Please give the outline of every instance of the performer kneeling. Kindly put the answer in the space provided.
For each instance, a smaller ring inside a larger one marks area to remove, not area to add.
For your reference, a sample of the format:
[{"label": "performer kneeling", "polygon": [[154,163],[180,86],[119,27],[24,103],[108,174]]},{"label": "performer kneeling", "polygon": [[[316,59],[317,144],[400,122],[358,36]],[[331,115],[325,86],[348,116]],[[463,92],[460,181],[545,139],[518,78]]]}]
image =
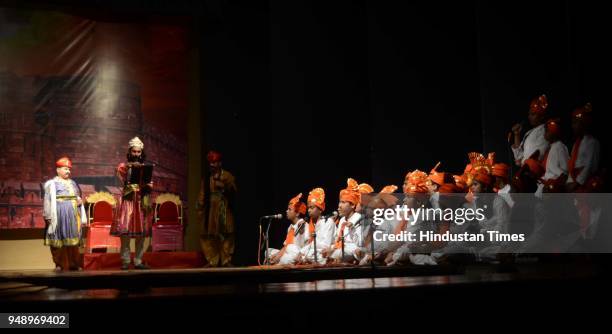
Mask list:
[{"label": "performer kneeling", "polygon": [[282,249],[270,249],[268,255],[270,260],[270,264],[286,265],[295,264],[299,257],[301,248],[303,248],[308,237],[308,229],[304,220],[303,217],[306,213],[306,205],[300,201],[302,194],[302,192],[290,200],[286,213],[286,218],[292,222],[288,229],[286,238]]},{"label": "performer kneeling", "polygon": [[43,210],[44,218],[46,223],[45,244],[50,247],[56,271],[61,270],[76,270],[80,269],[80,256],[78,247],[81,240],[82,224],[86,224],[87,220],[79,189],[76,183],[70,179],[72,164],[68,157],[62,157],[56,163],[56,168],[57,176],[45,183],[44,188],[45,192]]}]

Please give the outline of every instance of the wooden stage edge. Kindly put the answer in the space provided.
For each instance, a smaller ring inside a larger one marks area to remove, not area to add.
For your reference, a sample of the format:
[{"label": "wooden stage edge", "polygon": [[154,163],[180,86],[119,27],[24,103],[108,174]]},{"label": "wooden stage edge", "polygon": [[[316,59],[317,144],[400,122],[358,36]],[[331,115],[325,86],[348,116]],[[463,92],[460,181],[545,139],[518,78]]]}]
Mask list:
[{"label": "wooden stage edge", "polygon": [[551,274],[557,277],[595,277],[601,268],[591,263],[529,263],[495,264],[480,263],[482,264],[424,266],[387,267],[365,266],[265,266],[214,268],[130,270],[106,270],[59,272],[48,270],[0,271],[0,283],[23,283],[67,289],[91,289],[112,288],[125,289],[146,287],[198,286],[230,284],[279,283],[345,279],[399,277],[454,276],[459,275],[470,276],[486,274],[505,274],[536,275],[541,278]]}]

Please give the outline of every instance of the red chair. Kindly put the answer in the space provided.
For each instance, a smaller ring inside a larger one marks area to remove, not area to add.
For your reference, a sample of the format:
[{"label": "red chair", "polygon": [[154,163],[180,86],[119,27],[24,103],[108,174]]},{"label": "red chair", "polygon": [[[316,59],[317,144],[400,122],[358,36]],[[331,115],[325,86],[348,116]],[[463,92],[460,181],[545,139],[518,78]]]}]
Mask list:
[{"label": "red chair", "polygon": [[183,250],[183,211],[181,201],[179,196],[169,193],[165,193],[158,196],[155,201],[155,214],[154,223],[152,229],[152,239],[151,243],[153,252],[160,251],[179,251]]},{"label": "red chair", "polygon": [[110,234],[111,225],[115,216],[116,201],[111,194],[104,192],[96,192],[87,197],[86,201],[90,203],[88,212],[89,222],[89,226],[86,244],[85,251],[91,253],[93,249],[100,248],[120,248],[120,238],[112,236]]}]

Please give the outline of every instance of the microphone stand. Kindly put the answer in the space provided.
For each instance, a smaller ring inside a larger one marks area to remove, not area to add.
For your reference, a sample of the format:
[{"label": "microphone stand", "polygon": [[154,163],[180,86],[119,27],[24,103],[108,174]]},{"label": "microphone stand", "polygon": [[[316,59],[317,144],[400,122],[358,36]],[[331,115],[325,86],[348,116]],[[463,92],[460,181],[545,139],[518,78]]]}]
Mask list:
[{"label": "microphone stand", "polygon": [[344,260],[345,255],[344,244],[344,230],[342,230],[341,243],[341,262],[345,261]]},{"label": "microphone stand", "polygon": [[372,222],[370,225],[372,233],[371,246],[371,266],[374,271],[375,267],[374,258],[375,253],[374,242],[375,242],[374,238],[375,226]]},{"label": "microphone stand", "polygon": [[[264,239],[266,251],[265,254],[264,265],[270,265],[269,243],[269,230],[271,223],[272,218],[267,218],[268,220],[268,224],[264,235]],[[261,223],[264,218],[260,218],[260,231],[261,229]]]},{"label": "microphone stand", "polygon": [[314,255],[314,259],[315,265],[318,264],[317,257],[316,237],[316,221],[315,224],[315,228],[312,235],[313,239]]}]

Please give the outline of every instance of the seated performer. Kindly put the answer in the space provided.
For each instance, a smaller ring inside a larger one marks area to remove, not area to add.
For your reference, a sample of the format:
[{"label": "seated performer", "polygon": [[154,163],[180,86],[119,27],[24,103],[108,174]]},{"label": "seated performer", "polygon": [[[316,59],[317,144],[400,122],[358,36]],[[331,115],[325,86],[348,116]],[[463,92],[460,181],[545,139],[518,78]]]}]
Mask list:
[{"label": "seated performer", "polygon": [[429,194],[429,199],[432,207],[438,210],[439,206],[439,200],[440,196],[439,192],[439,188],[450,183],[455,184],[455,181],[451,174],[444,172],[436,171],[440,164],[439,161],[434,168],[430,172],[428,177],[427,186]]},{"label": "seated performer", "polygon": [[351,263],[355,263],[357,259],[355,252],[362,244],[362,237],[361,214],[356,211],[361,199],[361,194],[359,190],[359,186],[349,180],[348,187],[340,191],[338,211],[341,218],[336,229],[335,238],[335,243],[329,248],[323,252],[323,256],[329,256],[328,263],[338,263],[342,262]]},{"label": "seated performer", "polygon": [[326,258],[322,255],[322,251],[329,248],[333,244],[335,229],[335,221],[333,216],[328,218],[323,217],[322,213],[325,209],[325,194],[323,188],[316,188],[309,192],[308,201],[308,212],[310,219],[308,224],[309,238],[300,252],[302,257],[301,263],[315,263],[315,246],[316,248],[316,263],[321,264],[326,264]]},{"label": "seated performer", "polygon": [[374,210],[391,208],[394,209],[400,199],[392,194],[397,190],[397,186],[393,185],[387,185],[372,199],[368,203],[366,212],[363,213],[369,222],[364,235],[366,235],[363,247],[356,251],[357,256],[360,260],[359,265],[365,265],[371,263],[373,257],[375,262],[382,263],[389,252],[393,251],[403,244],[398,241],[390,241],[386,238],[378,241],[374,239],[374,233],[380,231],[383,235],[398,234],[407,227],[408,222],[404,220],[393,219],[389,220],[385,219],[381,224],[377,225],[373,223],[372,219],[374,216]]},{"label": "seated performer", "polygon": [[[406,175],[403,187],[403,191],[405,195],[403,204],[408,208],[412,208],[416,209],[429,207],[430,203],[428,197],[429,191],[427,184],[429,179],[427,174],[419,170],[414,170]],[[416,245],[417,242],[406,241],[401,244],[399,248],[389,251],[385,259],[385,263],[390,266],[397,264],[408,263],[425,263],[429,262],[427,258],[418,255],[416,256],[412,254],[411,247]],[[413,217],[410,222],[406,222],[402,221],[401,225],[396,229],[396,232],[406,231],[416,233],[422,228],[421,224],[423,221],[417,217]]]},{"label": "seated performer", "polygon": [[532,128],[524,134],[522,140],[520,138],[520,134],[523,129],[520,123],[513,126],[512,131],[514,135],[514,142],[511,148],[513,153],[516,165],[520,167],[535,151],[539,152],[539,154],[536,158],[536,160],[541,161],[544,153],[548,147],[548,143],[544,137],[545,129],[546,111],[548,107],[548,101],[545,94],[533,99],[530,105],[528,116],[528,120]]},{"label": "seated performer", "polygon": [[285,265],[291,265],[296,263],[300,255],[300,251],[304,246],[306,241],[309,238],[308,233],[309,232],[303,217],[306,213],[306,204],[300,201],[302,194],[302,192],[290,200],[286,213],[286,218],[292,222],[288,229],[286,238],[283,244],[283,248],[279,250],[277,249],[270,249],[269,254],[270,264]]},{"label": "seated performer", "polygon": [[75,182],[70,179],[72,164],[68,157],[63,157],[56,161],[56,168],[57,176],[48,181],[44,185],[44,195],[43,214],[46,225],[45,238],[45,245],[51,246],[50,247],[56,271],[65,270],[80,270],[80,263],[79,246],[81,241],[82,231],[82,225],[87,223],[87,219],[80,194],[80,190]]}]

